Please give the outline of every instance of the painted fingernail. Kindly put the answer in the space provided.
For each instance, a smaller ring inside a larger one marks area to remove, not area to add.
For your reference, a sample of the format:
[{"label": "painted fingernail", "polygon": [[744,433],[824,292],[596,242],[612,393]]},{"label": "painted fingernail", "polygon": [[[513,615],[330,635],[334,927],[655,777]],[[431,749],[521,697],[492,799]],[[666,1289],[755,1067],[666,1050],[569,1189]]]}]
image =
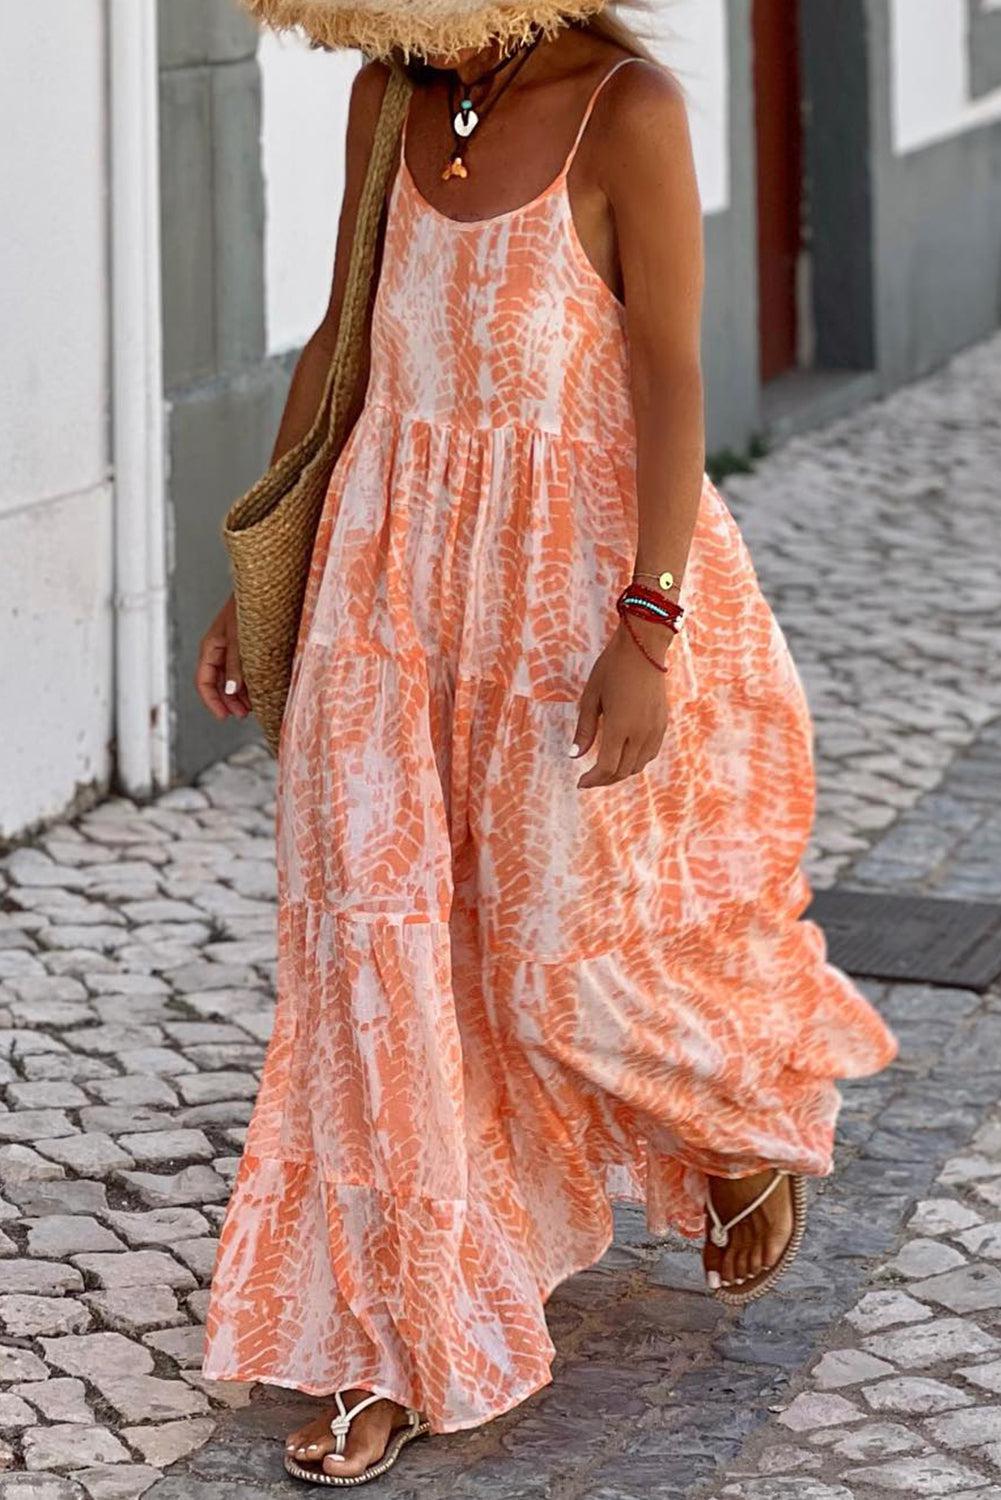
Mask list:
[{"label": "painted fingernail", "polygon": [[235,694],[237,690],[237,682],[233,679],[228,679],[225,684],[225,693],[231,696]]},{"label": "painted fingernail", "polygon": [[721,1278],[718,1272],[713,1271],[709,1271],[706,1276],[706,1283],[710,1290],[719,1290],[722,1284]]}]

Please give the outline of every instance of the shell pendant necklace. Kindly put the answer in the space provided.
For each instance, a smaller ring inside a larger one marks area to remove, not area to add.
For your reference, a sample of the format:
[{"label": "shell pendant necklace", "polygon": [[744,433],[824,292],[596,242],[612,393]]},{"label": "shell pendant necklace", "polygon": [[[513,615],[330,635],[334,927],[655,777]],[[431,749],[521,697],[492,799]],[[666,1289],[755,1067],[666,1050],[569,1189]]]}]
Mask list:
[{"label": "shell pendant necklace", "polygon": [[[473,81],[463,84],[455,70],[450,70],[448,76],[448,96],[450,120],[453,136],[453,148],[441,175],[443,180],[466,179],[469,174],[465,159],[464,142],[468,141],[518,74],[541,39],[541,33],[537,33],[531,41],[500,60]],[[511,70],[500,81],[494,93],[490,96],[490,86],[506,67]],[[480,96],[478,108],[474,97],[478,92]]]}]

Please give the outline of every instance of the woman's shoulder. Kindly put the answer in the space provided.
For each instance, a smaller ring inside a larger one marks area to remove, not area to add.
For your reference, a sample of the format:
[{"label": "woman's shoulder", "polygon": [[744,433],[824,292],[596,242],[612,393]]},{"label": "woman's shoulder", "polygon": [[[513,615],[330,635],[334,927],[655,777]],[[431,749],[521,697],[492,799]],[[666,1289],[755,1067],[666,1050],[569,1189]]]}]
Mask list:
[{"label": "woman's shoulder", "polygon": [[[674,73],[659,61],[616,49],[618,56],[611,56],[606,72],[611,68],[616,69],[602,90],[606,116],[618,132],[643,132],[687,117],[687,108],[684,92]],[[617,62],[628,63],[628,66],[616,66]]]},{"label": "woman's shoulder", "polygon": [[[622,163],[666,164],[686,151],[689,140],[688,108],[684,91],[673,72],[659,61],[616,48],[608,49],[609,55],[598,72],[598,80],[604,80],[596,103],[593,126],[590,134],[598,176],[607,182],[621,176]],[[628,63],[616,68],[616,62]]]}]

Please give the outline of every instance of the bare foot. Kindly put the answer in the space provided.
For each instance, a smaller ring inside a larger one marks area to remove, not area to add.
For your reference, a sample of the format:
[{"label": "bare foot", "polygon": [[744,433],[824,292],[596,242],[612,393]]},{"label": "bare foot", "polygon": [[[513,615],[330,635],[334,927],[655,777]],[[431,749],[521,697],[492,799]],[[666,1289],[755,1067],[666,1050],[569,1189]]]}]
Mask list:
[{"label": "bare foot", "polygon": [[[386,1398],[370,1405],[353,1420],[348,1432],[343,1458],[334,1453],[336,1442],[329,1425],[338,1415],[336,1410],[294,1432],[286,1442],[285,1453],[302,1466],[315,1466],[320,1472],[345,1479],[357,1476],[382,1459],[389,1444],[392,1433],[406,1422],[406,1408]],[[349,1411],[371,1393],[361,1389],[353,1389],[341,1393],[344,1404]]]},{"label": "bare foot", "polygon": [[[726,1248],[714,1246],[708,1234],[702,1258],[709,1290],[753,1284],[777,1263],[783,1254],[793,1233],[794,1212],[790,1177],[785,1176],[759,1207],[732,1229]],[[709,1188],[712,1201],[724,1225],[749,1205],[769,1186],[775,1175],[772,1169],[754,1175],[737,1179],[709,1178]]]}]

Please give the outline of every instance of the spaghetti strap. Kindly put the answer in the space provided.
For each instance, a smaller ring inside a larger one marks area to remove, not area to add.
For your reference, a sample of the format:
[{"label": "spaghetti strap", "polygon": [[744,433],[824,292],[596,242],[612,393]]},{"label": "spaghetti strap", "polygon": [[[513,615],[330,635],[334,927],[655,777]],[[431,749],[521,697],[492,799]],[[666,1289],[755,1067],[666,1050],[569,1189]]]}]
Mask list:
[{"label": "spaghetti strap", "polygon": [[560,174],[560,179],[566,176],[570,169],[598,98],[610,78],[622,67],[630,63],[644,60],[637,56],[628,56],[615,62],[599,81],[590,96],[577,132]]}]

